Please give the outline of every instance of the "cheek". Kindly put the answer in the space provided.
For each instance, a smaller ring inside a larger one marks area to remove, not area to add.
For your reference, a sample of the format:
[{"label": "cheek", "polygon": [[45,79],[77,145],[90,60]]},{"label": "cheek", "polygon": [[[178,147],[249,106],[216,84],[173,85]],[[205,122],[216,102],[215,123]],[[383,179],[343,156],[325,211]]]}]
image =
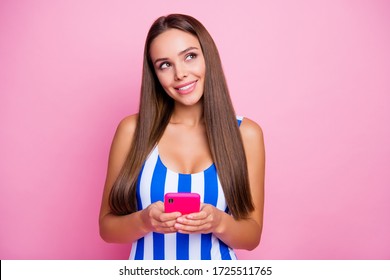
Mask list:
[{"label": "cheek", "polygon": [[157,74],[157,77],[160,83],[166,94],[169,94],[167,95],[171,96],[170,91],[171,86],[171,82],[172,80],[168,74],[169,73],[165,73],[161,74]]},{"label": "cheek", "polygon": [[167,87],[168,85],[169,87],[170,82],[169,82],[170,80],[168,75],[166,74],[168,73],[163,73],[165,74],[157,74],[157,77],[159,81],[163,88]]},{"label": "cheek", "polygon": [[204,61],[203,61],[197,65],[197,70],[196,70],[198,75],[201,76],[205,76],[206,69]]}]

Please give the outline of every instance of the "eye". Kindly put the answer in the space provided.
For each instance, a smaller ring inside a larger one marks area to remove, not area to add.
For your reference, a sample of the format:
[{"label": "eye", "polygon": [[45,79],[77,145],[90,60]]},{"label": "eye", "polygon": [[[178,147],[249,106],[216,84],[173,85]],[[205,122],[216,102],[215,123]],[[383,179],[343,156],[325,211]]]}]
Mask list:
[{"label": "eye", "polygon": [[196,58],[197,56],[198,55],[194,53],[190,53],[186,55],[185,60],[191,60]]},{"label": "eye", "polygon": [[168,62],[163,62],[159,65],[159,69],[161,69],[162,70],[167,68],[171,66],[172,65]]}]

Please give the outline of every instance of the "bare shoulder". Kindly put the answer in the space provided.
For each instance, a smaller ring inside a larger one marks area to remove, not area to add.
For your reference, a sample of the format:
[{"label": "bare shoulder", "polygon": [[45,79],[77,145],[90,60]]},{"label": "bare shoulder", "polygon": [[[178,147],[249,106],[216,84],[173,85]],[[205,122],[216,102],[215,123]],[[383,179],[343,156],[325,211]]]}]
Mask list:
[{"label": "bare shoulder", "polygon": [[262,129],[259,124],[258,124],[254,121],[248,118],[244,118],[240,126],[240,129],[244,145],[247,144],[263,142],[263,133]]},{"label": "bare shoulder", "polygon": [[135,115],[130,115],[122,119],[119,124],[117,130],[120,132],[128,134],[133,134],[135,130],[138,118],[138,114],[133,114]]},{"label": "bare shoulder", "polygon": [[247,160],[248,173],[250,181],[253,197],[257,197],[257,203],[255,200],[255,203],[259,209],[262,209],[262,202],[261,201],[263,196],[262,191],[264,187],[265,163],[265,148],[262,128],[254,121],[247,118],[244,118],[241,124],[240,129],[242,137],[243,143],[244,148]]},{"label": "bare shoulder", "polygon": [[135,115],[131,115],[126,117],[121,120],[117,127],[114,137],[112,145],[112,148],[118,150],[118,148],[122,152],[127,152],[132,142],[137,123],[138,116],[136,113]]}]

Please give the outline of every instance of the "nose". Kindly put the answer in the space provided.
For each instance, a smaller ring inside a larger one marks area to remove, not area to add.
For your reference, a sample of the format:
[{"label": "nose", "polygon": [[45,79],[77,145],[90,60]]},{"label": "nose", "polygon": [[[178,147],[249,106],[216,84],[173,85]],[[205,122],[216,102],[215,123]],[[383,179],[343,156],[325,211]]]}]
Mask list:
[{"label": "nose", "polygon": [[175,80],[181,80],[188,76],[187,70],[185,66],[183,65],[176,65],[175,70]]}]

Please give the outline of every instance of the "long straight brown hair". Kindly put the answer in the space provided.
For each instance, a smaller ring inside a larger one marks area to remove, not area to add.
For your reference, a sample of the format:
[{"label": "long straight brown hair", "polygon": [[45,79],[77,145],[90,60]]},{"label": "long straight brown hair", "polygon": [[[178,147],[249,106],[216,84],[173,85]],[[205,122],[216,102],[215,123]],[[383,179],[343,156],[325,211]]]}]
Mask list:
[{"label": "long straight brown hair", "polygon": [[169,29],[175,28],[190,33],[198,38],[203,52],[206,66],[205,82],[203,98],[203,114],[209,146],[226,199],[229,211],[237,219],[246,218],[250,212],[254,210],[249,184],[246,158],[240,133],[235,114],[230,97],[219,54],[216,45],[205,27],[197,20],[187,15],[173,14],[156,19],[148,33],[145,44],[144,53],[141,92],[138,120],[130,151],[110,193],[110,205],[112,213],[118,215],[125,215],[137,211],[136,188],[139,175],[146,158],[162,136],[165,129],[169,122],[174,106],[174,101],[165,92],[159,82],[154,70],[149,51],[152,41],[159,35]]}]

